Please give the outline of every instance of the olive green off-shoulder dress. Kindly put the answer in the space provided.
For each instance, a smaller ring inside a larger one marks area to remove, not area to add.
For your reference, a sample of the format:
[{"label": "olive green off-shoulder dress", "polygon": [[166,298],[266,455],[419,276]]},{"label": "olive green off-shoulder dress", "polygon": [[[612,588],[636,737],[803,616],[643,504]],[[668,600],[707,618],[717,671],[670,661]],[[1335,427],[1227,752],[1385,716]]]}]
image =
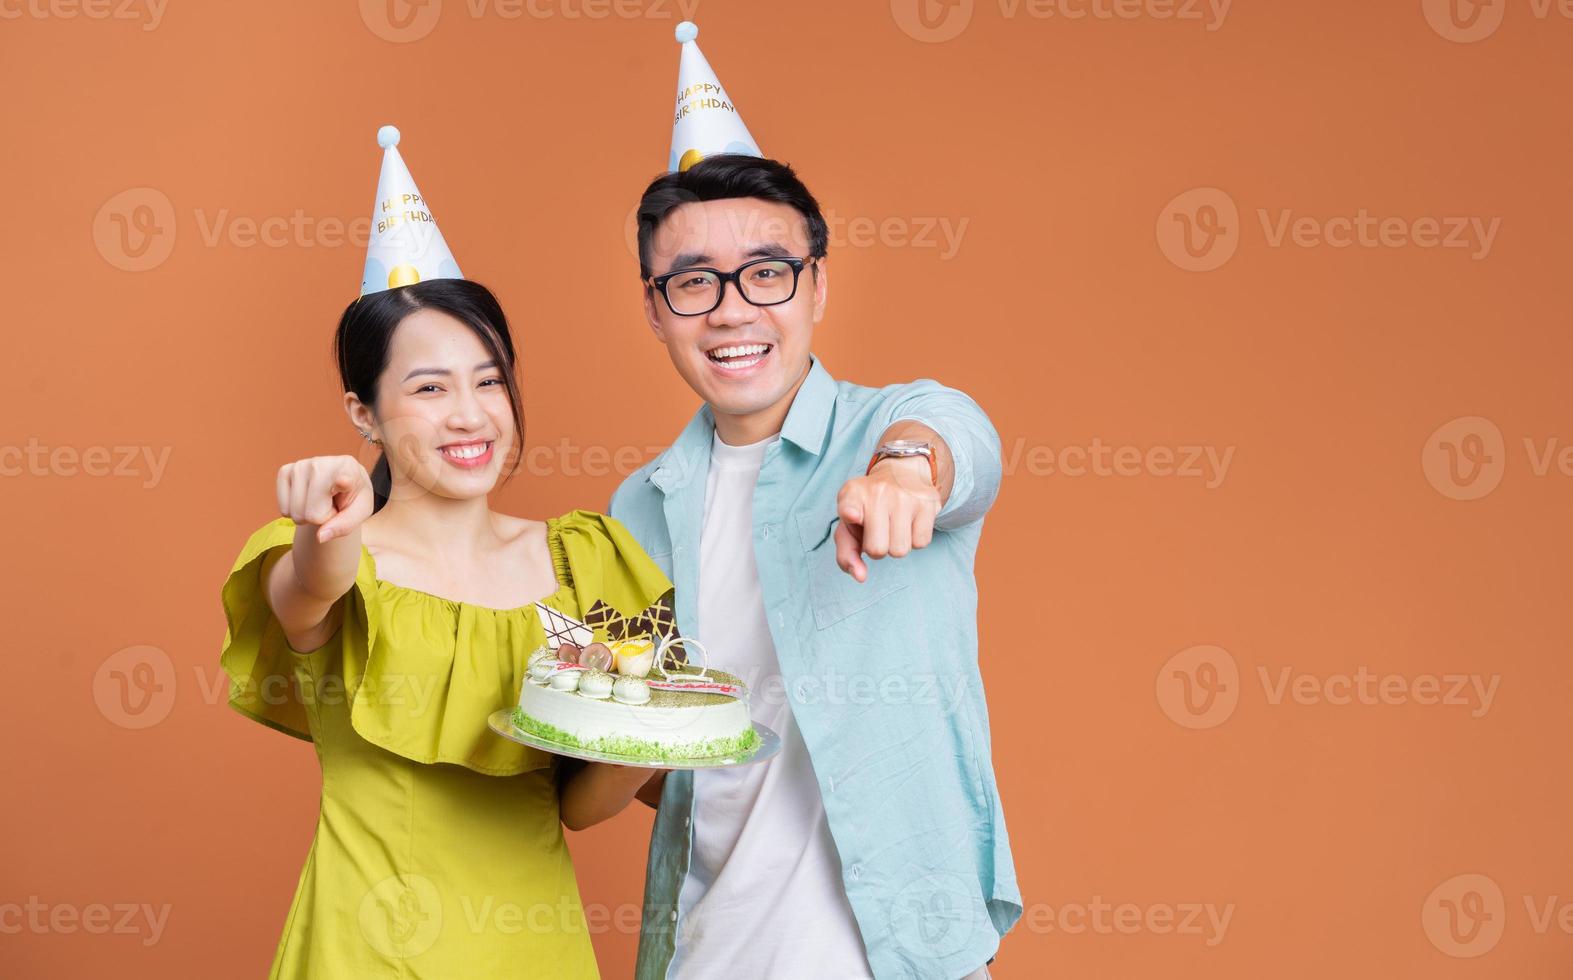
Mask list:
[{"label": "olive green off-shoulder dress", "polygon": [[[280,518],[251,535],[222,590],[229,631],[220,659],[231,680],[230,706],[261,723],[314,743],[322,774],[321,812],[269,975],[275,978],[553,978],[597,977],[596,964],[558,814],[559,758],[504,739],[488,729],[489,714],[516,704],[529,653],[546,640],[534,606],[493,610],[382,582],[364,548],[339,631],[318,650],[292,651],[265,599],[261,570],[268,551],[292,546],[295,524]],[[577,510],[548,522],[548,542],[560,587],[543,604],[575,618],[598,599],[631,616],[662,598],[672,585],[622,526],[607,516]]]}]

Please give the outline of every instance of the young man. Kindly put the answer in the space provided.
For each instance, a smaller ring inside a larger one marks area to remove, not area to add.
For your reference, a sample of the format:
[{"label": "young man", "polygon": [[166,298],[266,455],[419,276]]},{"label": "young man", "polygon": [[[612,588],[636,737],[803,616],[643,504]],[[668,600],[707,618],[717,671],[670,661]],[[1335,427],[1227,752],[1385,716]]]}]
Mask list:
[{"label": "young man", "polygon": [[988,717],[978,665],[974,553],[1002,476],[998,436],[973,400],[928,380],[876,389],[833,380],[810,349],[828,297],[827,228],[818,203],[789,167],[755,156],[719,155],[653,181],[638,210],[645,315],[680,376],[705,402],[672,447],[623,483],[610,506],[675,582],[679,626],[750,687],[753,718],[782,736],[782,752],[768,762],[721,770],[670,772],[643,797],[660,799],[649,859],[637,977],[721,978],[980,977],[1022,909],[991,761]]}]

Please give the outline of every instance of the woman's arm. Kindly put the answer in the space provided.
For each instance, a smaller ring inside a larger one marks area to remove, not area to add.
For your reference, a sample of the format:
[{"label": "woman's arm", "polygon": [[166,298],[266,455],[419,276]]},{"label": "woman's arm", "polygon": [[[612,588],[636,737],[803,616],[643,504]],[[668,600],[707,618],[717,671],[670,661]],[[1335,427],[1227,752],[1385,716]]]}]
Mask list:
[{"label": "woman's arm", "polygon": [[276,487],[280,513],[297,523],[292,549],[268,557],[262,566],[268,602],[291,647],[298,651],[317,650],[339,626],[339,600],[353,586],[361,553],[361,525],[375,507],[369,475],[355,458],[347,456],[309,458],[285,465],[278,474]]},{"label": "woman's arm", "polygon": [[587,764],[567,780],[561,792],[560,809],[562,822],[569,830],[580,831],[609,818],[624,810],[647,783],[664,779],[665,771],[597,763]]}]

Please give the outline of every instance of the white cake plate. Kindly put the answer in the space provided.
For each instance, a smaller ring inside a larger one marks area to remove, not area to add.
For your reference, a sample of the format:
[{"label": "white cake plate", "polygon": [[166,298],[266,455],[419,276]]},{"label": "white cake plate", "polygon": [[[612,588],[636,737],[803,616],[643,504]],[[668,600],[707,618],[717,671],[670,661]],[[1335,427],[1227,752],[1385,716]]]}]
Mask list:
[{"label": "white cake plate", "polygon": [[624,766],[668,770],[689,770],[734,767],[763,761],[776,755],[781,750],[781,739],[774,731],[756,722],[752,725],[760,740],[753,750],[742,754],[693,759],[655,760],[587,750],[558,743],[518,729],[512,722],[513,708],[493,712],[489,718],[489,727],[496,733],[515,742],[550,753],[582,760]]}]

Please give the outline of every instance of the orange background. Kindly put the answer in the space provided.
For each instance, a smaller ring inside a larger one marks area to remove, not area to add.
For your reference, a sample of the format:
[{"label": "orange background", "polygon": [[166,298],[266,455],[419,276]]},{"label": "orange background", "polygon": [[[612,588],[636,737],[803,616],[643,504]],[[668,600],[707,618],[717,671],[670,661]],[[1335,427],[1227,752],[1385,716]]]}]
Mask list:
[{"label": "orange background", "polygon": [[[1566,977],[1573,941],[1553,913],[1572,898],[1567,532],[1573,478],[1535,460],[1573,437],[1567,382],[1573,21],[1523,0],[1493,0],[1496,32],[1473,43],[1427,21],[1445,2],[1234,3],[1215,31],[1196,19],[1032,16],[1026,3],[978,0],[942,12],[971,19],[953,40],[921,41],[911,2],[752,4],[703,0],[701,44],[764,149],[794,163],[834,217],[831,308],[816,348],[834,375],[874,385],[931,375],[976,395],[1016,456],[979,553],[982,652],[999,778],[1028,915],[1001,947],[996,977]],[[557,448],[495,496],[498,508],[534,516],[605,505],[621,475],[571,453],[666,445],[695,405],[642,324],[626,227],[639,190],[665,164],[677,61],[672,0],[593,20],[582,0],[542,0],[517,20],[448,0],[429,35],[404,42],[377,35],[379,0],[226,4],[171,0],[157,26],[6,5],[0,22],[5,272],[3,446],[167,448],[162,478],[82,475],[65,462],[4,478],[6,657],[0,903],[169,905],[161,938],[58,928],[0,933],[3,976],[261,976],[267,969],[314,826],[319,780],[312,751],[223,707],[219,586],[247,534],[272,516],[276,467],[304,455],[356,451],[328,351],[335,318],[357,287],[364,252],[316,222],[367,217],[378,168],[375,127],[389,121],[464,270],[498,290],[519,337],[531,445]],[[1358,216],[1500,220],[1491,249],[1273,245],[1262,218]],[[1338,693],[1341,676],[1495,675],[1491,706],[1351,702],[1272,694],[1286,668]],[[572,840],[587,904],[639,902],[648,813],[638,808]],[[1063,448],[1233,446],[1224,479],[1049,471]],[[1151,910],[1197,902],[1234,907],[1225,935],[1061,927],[1099,900]],[[150,269],[126,272],[113,217],[154,199],[135,187],[165,195]],[[1174,236],[1187,217],[1218,230],[1235,254],[1213,271],[1185,271]],[[116,700],[112,673],[143,657],[161,686],[140,715]],[[612,926],[594,938],[605,975],[630,976],[636,936]],[[299,215],[307,230],[248,246],[244,223]],[[942,220],[965,230],[956,252],[911,240]],[[1210,206],[1175,219],[1168,202],[1198,187]]]}]

